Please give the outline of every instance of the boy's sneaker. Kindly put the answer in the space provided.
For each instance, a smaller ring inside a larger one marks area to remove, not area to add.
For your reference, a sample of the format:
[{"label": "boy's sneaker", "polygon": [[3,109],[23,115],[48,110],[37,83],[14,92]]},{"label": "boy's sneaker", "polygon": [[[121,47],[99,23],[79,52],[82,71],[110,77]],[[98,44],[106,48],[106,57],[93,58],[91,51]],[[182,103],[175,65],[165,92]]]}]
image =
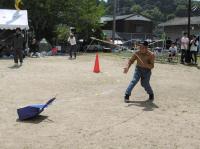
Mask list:
[{"label": "boy's sneaker", "polygon": [[125,94],[124,98],[124,102],[127,103],[129,103],[129,95]]},{"label": "boy's sneaker", "polygon": [[153,101],[154,99],[154,94],[149,94],[149,101]]}]

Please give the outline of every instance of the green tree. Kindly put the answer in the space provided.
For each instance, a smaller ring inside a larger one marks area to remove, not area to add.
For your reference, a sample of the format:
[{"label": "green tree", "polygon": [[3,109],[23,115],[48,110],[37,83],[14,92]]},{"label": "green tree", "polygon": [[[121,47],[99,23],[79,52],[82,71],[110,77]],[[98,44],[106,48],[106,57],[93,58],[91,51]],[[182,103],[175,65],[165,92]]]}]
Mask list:
[{"label": "green tree", "polygon": [[[188,0],[116,0],[119,2],[117,7],[119,10],[123,10],[125,9],[127,11],[120,11],[119,15],[120,14],[129,14],[135,12],[139,12],[140,8],[139,7],[137,7],[140,6],[143,11],[142,13],[151,18],[152,18],[152,9],[153,11],[155,7],[157,7],[161,13],[161,16],[157,18],[153,17],[154,18],[159,22],[161,21],[165,21],[171,18],[178,16],[186,17],[187,15]],[[105,12],[108,14],[112,14],[113,10],[113,0],[108,0],[108,2],[106,5],[106,10],[109,10]],[[200,1],[192,1],[192,6],[196,5],[199,9],[200,7]],[[197,10],[196,12],[192,12],[192,15],[195,16],[199,16],[199,12]],[[134,6],[137,5],[139,6],[136,7]],[[132,7],[133,5],[134,7],[134,8]],[[139,8],[139,10],[137,9]]]},{"label": "green tree", "polygon": [[167,20],[168,20],[172,19],[176,17],[175,14],[170,14],[168,15],[167,16]]},{"label": "green tree", "polygon": [[48,0],[23,0],[24,5],[23,8],[28,10],[29,22],[30,27],[33,29],[37,37],[38,38],[40,39],[44,37],[48,38],[49,41],[53,35],[54,37],[53,30],[56,23],[56,14],[52,13],[55,11],[52,11],[51,6],[52,6],[54,1]]},{"label": "green tree", "polygon": [[178,5],[175,12],[176,16],[182,17],[187,16],[188,9],[186,5]]},{"label": "green tree", "polygon": [[137,5],[133,5],[131,9],[131,12],[140,14],[142,10],[142,7],[140,5],[136,4]]},{"label": "green tree", "polygon": [[13,0],[0,0],[0,9],[4,8],[11,9],[15,9],[15,1]]},{"label": "green tree", "polygon": [[[97,30],[100,26],[100,19],[102,15],[103,17],[105,10],[104,12],[104,7],[102,3],[99,3],[97,4],[96,0],[71,0],[70,2],[66,3],[65,0],[64,1],[65,6],[61,14],[60,19],[64,23],[68,25],[76,28],[78,32],[82,33],[83,36],[84,34],[86,38],[89,38],[92,33],[92,30]],[[65,8],[67,7],[68,9]],[[67,5],[69,6],[66,6]]]},{"label": "green tree", "polygon": [[163,20],[164,20],[164,16],[160,10],[158,10],[160,9],[156,7],[150,10],[146,10],[142,12],[142,16],[143,15],[151,19],[157,23],[158,23]]},{"label": "green tree", "polygon": [[60,24],[61,25],[57,25],[55,30],[55,34],[58,36],[56,36],[58,41],[61,42],[65,42],[67,38],[68,36],[69,38],[70,32],[70,27],[66,25]]}]

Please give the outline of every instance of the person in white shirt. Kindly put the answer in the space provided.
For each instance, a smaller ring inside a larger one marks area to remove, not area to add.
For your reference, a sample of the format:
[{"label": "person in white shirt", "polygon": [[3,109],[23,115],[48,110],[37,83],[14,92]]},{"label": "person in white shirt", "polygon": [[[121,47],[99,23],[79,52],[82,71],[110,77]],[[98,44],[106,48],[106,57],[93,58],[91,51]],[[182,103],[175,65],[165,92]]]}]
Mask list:
[{"label": "person in white shirt", "polygon": [[189,38],[187,37],[187,33],[184,33],[183,37],[181,39],[181,62],[183,65],[186,59],[187,49],[188,51],[189,45]]},{"label": "person in white shirt", "polygon": [[69,56],[70,54],[70,59],[72,59],[72,53],[74,55],[74,59],[76,59],[76,40],[75,36],[71,33],[69,39],[68,37],[68,41],[70,45]]},{"label": "person in white shirt", "polygon": [[176,48],[175,43],[172,43],[171,47],[169,49],[169,54],[168,61],[171,62],[173,57],[175,57],[177,53],[177,46]]},{"label": "person in white shirt", "polygon": [[198,47],[199,43],[195,35],[193,35],[193,37],[191,41],[190,42],[191,46],[190,49],[192,62],[195,64],[197,64],[197,57]]}]

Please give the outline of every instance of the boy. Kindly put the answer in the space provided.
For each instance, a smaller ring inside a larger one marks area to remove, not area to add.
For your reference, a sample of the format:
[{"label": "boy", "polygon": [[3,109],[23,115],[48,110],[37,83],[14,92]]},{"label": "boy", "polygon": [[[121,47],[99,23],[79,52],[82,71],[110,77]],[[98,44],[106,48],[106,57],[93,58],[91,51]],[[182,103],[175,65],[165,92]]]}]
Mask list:
[{"label": "boy", "polygon": [[20,28],[16,28],[16,33],[13,39],[12,45],[12,49],[14,49],[14,60],[16,68],[18,65],[18,61],[20,61],[20,66],[22,66],[23,60],[23,55],[24,43],[24,39],[22,35],[21,30]]},{"label": "boy", "polygon": [[187,37],[187,33],[184,33],[183,37],[181,39],[181,64],[183,64],[187,61],[186,58],[189,45],[189,38]]},{"label": "boy", "polygon": [[134,62],[137,61],[137,66],[136,64],[135,72],[133,78],[133,79],[130,83],[125,93],[125,95],[124,99],[125,103],[128,103],[129,101],[129,96],[130,96],[133,89],[140,79],[141,79],[141,84],[149,95],[149,101],[153,101],[154,99],[154,94],[149,82],[150,81],[151,73],[151,69],[155,68],[154,67],[154,61],[155,57],[153,53],[152,52],[148,50],[148,43],[149,42],[145,41],[140,45],[140,47],[139,51],[138,51],[132,56],[127,65],[124,69],[124,73],[126,74],[129,70],[129,69]]},{"label": "boy", "polygon": [[69,52],[70,58],[68,59],[72,59],[72,52],[74,55],[74,59],[76,59],[76,40],[75,36],[71,33],[69,39],[68,37],[68,41],[70,44],[70,48]]}]

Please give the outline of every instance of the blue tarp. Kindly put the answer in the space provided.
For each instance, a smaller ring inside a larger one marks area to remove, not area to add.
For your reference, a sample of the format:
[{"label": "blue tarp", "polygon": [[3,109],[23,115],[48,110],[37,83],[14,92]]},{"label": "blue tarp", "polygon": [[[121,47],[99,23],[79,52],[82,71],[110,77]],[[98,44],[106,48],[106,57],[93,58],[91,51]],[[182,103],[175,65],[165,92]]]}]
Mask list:
[{"label": "blue tarp", "polygon": [[46,108],[57,98],[53,98],[51,99],[45,104],[37,104],[31,105],[21,108],[17,109],[18,117],[19,115],[19,120],[24,120],[36,117],[37,116]]}]

